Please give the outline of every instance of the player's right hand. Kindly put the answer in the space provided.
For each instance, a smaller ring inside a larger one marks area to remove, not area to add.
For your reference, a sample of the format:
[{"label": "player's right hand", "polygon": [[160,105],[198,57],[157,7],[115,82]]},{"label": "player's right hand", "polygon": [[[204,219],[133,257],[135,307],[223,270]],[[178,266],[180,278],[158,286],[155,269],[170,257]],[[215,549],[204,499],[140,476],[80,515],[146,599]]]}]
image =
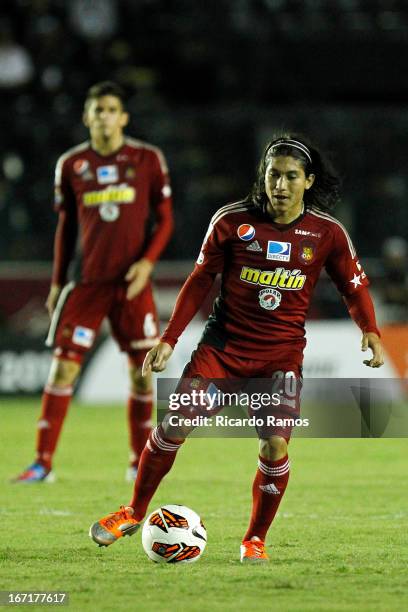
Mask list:
[{"label": "player's right hand", "polygon": [[151,371],[156,372],[161,372],[166,368],[167,362],[171,356],[173,351],[172,347],[168,343],[164,342],[160,342],[157,346],[153,347],[147,354],[144,361],[142,368],[142,375],[145,376]]},{"label": "player's right hand", "polygon": [[59,296],[61,292],[61,286],[56,284],[52,284],[47,298],[46,301],[45,305],[48,311],[50,318],[51,318],[54,312]]}]

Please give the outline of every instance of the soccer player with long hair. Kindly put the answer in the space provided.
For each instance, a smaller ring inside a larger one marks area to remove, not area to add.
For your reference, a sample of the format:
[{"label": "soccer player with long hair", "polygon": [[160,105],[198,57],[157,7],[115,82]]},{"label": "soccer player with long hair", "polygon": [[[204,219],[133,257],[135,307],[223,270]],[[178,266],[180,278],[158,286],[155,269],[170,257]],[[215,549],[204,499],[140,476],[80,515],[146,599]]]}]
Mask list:
[{"label": "soccer player with long hair", "polygon": [[[304,325],[313,290],[323,267],[327,272],[345,301],[350,315],[362,331],[362,350],[372,349],[372,356],[364,361],[367,366],[378,369],[383,363],[383,352],[373,306],[367,287],[368,281],[346,229],[330,214],[339,198],[340,180],[328,160],[318,149],[304,138],[293,134],[282,134],[268,143],[260,162],[256,181],[249,196],[243,200],[223,207],[212,218],[194,269],[181,290],[169,323],[158,345],[149,351],[144,362],[144,373],[164,371],[178,339],[199,308],[211,287],[217,274],[221,272],[221,289],[198,345],[184,371],[178,387],[182,390],[185,381],[256,379],[280,380],[283,390],[289,380],[292,387],[289,399],[282,390],[282,404],[295,405],[295,414],[299,414],[299,401],[305,333]],[[266,562],[265,538],[287,487],[290,465],[287,450],[292,428],[284,423],[268,429],[267,434],[260,428],[258,466],[252,486],[253,501],[249,524],[241,543],[241,562]],[[91,525],[90,535],[100,546],[110,545],[123,535],[132,535],[138,528],[146,513],[148,505],[163,477],[169,472],[184,437],[175,435],[165,418],[152,432],[142,454],[132,499],[128,505]]]}]

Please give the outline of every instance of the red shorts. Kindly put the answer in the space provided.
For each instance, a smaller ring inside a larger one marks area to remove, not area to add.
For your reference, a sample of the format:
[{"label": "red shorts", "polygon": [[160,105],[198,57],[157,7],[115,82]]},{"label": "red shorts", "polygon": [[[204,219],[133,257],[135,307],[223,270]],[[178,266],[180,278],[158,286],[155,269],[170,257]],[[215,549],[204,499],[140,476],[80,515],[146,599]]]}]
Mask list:
[{"label": "red shorts", "polygon": [[[302,350],[289,350],[286,354],[281,352],[271,361],[249,359],[225,352],[209,345],[202,344],[193,352],[191,360],[186,366],[177,387],[177,393],[191,393],[192,389],[208,392],[211,387],[212,392],[219,390],[223,393],[243,392],[251,401],[248,405],[248,416],[257,418],[256,428],[259,437],[264,439],[273,436],[280,436],[289,441],[294,422],[300,416],[300,395],[302,384],[302,368],[303,354]],[[196,412],[202,415],[212,416],[221,411],[222,407],[194,411],[190,408],[184,413],[190,417]],[[259,399],[262,393],[275,398],[277,402],[262,406],[252,400]]]},{"label": "red shorts", "polygon": [[138,366],[142,364],[145,352],[158,343],[159,324],[156,309],[153,298],[152,287],[150,282],[138,296],[130,301],[126,299],[127,283],[106,283],[99,285],[69,283],[62,291],[53,316],[47,340],[47,345],[55,347],[64,353],[71,352],[80,356],[91,348],[104,318],[108,318],[113,336],[117,342],[121,350],[128,353]]}]

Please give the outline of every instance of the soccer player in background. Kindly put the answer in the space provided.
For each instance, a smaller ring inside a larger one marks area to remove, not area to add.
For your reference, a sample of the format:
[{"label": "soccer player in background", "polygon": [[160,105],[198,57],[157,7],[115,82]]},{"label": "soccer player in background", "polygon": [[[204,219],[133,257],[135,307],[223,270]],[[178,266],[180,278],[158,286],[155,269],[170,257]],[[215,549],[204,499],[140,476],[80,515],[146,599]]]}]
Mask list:
[{"label": "soccer player in background", "polygon": [[[38,424],[35,461],[15,481],[25,483],[52,480],[52,460],[84,356],[92,346],[103,319],[108,318],[112,333],[121,350],[128,354],[130,393],[128,401],[128,418],[131,452],[130,465],[127,472],[127,480],[134,480],[140,455],[151,430],[152,394],[151,376],[143,377],[141,368],[146,352],[158,343],[158,321],[150,279],[154,265],[168,242],[173,228],[171,193],[167,165],[163,154],[157,147],[125,136],[123,131],[130,119],[125,107],[124,92],[117,84],[107,81],[96,84],[88,90],[85,102],[83,120],[90,133],[90,140],[65,152],[57,162],[55,178],[55,206],[59,216],[55,238],[52,282],[46,304],[51,318],[51,323],[47,344],[55,347],[51,368],[42,399],[42,409]],[[149,228],[148,219],[151,212],[155,218],[155,228]],[[72,280],[67,282],[69,266]]]},{"label": "soccer player in background", "polygon": [[[351,240],[343,225],[329,214],[338,200],[339,180],[327,159],[304,139],[288,134],[272,140],[266,148],[259,165],[258,176],[251,193],[246,199],[223,207],[212,218],[195,267],[180,292],[170,322],[158,345],[150,350],[145,359],[144,372],[163,371],[179,337],[199,308],[213,283],[217,272],[222,274],[221,289],[200,341],[183,373],[178,389],[186,391],[191,381],[214,379],[278,379],[295,381],[296,411],[299,415],[299,387],[305,342],[304,325],[313,290],[323,266],[342,295],[351,316],[362,331],[362,350],[372,349],[372,357],[364,361],[367,366],[377,368],[383,364],[383,352],[371,299],[367,288],[368,280],[358,260]],[[241,544],[241,562],[266,562],[265,539],[285,491],[289,476],[288,444],[292,427],[278,426],[265,436],[260,432],[258,467],[252,487],[253,500],[250,522]],[[151,433],[141,457],[132,500],[128,505],[91,525],[90,536],[101,546],[110,545],[123,535],[132,535],[139,527],[150,501],[163,477],[170,470],[183,439],[173,435],[165,418]]]}]

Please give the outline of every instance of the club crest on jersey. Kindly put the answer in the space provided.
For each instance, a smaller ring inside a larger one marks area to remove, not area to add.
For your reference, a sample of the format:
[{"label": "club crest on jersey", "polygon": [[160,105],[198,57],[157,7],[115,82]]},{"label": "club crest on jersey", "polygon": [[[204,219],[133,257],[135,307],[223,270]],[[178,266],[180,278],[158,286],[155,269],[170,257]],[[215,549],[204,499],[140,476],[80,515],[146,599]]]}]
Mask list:
[{"label": "club crest on jersey", "polygon": [[291,249],[291,243],[287,242],[272,241],[268,241],[267,254],[267,260],[283,261],[287,261],[286,262],[290,261]]},{"label": "club crest on jersey", "polygon": [[89,168],[89,161],[84,159],[78,159],[74,162],[73,166],[74,172],[79,176],[83,175]]},{"label": "club crest on jersey", "polygon": [[308,265],[313,262],[315,258],[316,248],[316,244],[309,240],[304,240],[300,242],[299,251],[299,259],[303,264]]},{"label": "club crest on jersey", "polygon": [[136,176],[136,171],[134,167],[132,166],[128,166],[126,169],[125,174],[125,178],[130,180],[135,178]]},{"label": "club crest on jersey", "polygon": [[106,166],[101,166],[97,168],[97,179],[99,184],[105,184],[117,182],[119,177],[117,165],[108,165]]},{"label": "club crest on jersey", "polygon": [[281,302],[282,294],[278,291],[274,289],[268,288],[260,291],[259,294],[259,303],[262,308],[269,310],[275,310],[279,306]]},{"label": "club crest on jersey", "polygon": [[248,224],[243,224],[239,226],[237,230],[237,234],[240,239],[244,241],[249,241],[253,239],[255,235],[255,229],[252,225]]}]

